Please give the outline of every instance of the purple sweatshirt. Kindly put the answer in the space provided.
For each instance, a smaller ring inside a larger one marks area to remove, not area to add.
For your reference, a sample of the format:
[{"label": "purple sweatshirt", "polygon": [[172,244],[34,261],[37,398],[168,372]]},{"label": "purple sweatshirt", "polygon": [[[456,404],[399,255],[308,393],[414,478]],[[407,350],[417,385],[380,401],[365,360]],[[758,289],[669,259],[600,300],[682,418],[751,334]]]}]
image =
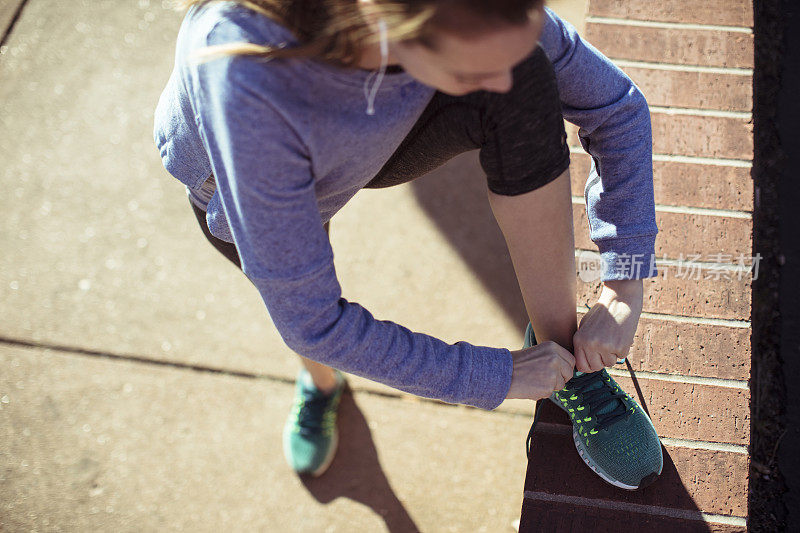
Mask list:
[{"label": "purple sweatshirt", "polygon": [[[211,234],[236,245],[244,273],[257,288],[282,339],[296,354],[416,395],[491,410],[503,402],[510,386],[513,364],[509,349],[473,345],[463,340],[452,344],[387,320],[378,320],[358,303],[344,298],[335,272],[332,249],[323,225],[378,173],[412,127],[436,91],[403,72],[386,74],[376,94],[374,116],[367,115],[363,85],[370,71],[340,68],[310,59],[257,60],[249,57],[226,57],[195,65],[187,54],[208,45],[245,41],[259,44],[288,45],[298,42],[290,31],[269,18],[227,1],[196,4],[186,14],[177,37],[174,69],[156,107],[154,137],[166,170],[183,183],[196,202],[203,184],[213,171],[216,186],[205,209]],[[539,42],[554,65],[565,118],[581,127],[581,141],[595,162],[585,191],[591,236],[610,268],[603,275],[603,281],[633,276],[615,267],[617,254],[644,254],[640,278],[655,275],[649,268],[656,234],[652,176],[652,153],[649,111],[644,97],[627,76],[576,34],[574,28],[547,9],[545,28]]]}]

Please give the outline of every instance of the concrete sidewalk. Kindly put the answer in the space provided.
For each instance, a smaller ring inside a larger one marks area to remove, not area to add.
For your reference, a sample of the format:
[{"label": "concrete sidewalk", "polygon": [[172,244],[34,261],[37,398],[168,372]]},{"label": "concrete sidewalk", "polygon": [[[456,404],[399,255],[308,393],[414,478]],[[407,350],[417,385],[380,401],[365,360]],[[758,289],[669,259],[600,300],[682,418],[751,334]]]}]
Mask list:
[{"label": "concrete sidewalk", "polygon": [[[173,64],[174,41],[182,15],[153,2],[27,1],[15,19],[19,0],[0,8],[0,32],[13,23],[0,56],[0,181],[4,195],[4,226],[0,236],[0,437],[0,530],[124,531],[191,530],[328,531],[362,529],[369,531],[509,531],[520,516],[525,470],[525,443],[533,402],[508,400],[495,413],[423,400],[354,376],[348,376],[355,395],[345,397],[340,416],[341,448],[328,473],[317,480],[300,479],[285,465],[279,436],[290,405],[298,360],[282,342],[252,284],[205,241],[190,210],[182,186],[163,169],[152,139],[153,110]],[[337,271],[346,299],[359,302],[376,315],[443,339],[519,349],[527,319],[510,259],[485,197],[485,182],[473,152],[410,184],[378,191],[363,190],[330,224]]]}]

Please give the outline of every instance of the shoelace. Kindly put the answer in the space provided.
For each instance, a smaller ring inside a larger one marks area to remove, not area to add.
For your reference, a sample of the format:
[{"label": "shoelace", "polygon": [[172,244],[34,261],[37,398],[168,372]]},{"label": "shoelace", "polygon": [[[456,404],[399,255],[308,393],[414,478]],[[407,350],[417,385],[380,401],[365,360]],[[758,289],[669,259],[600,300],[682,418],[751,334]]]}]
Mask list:
[{"label": "shoelace", "polygon": [[[598,431],[611,425],[617,421],[627,416],[630,411],[621,400],[625,395],[621,393],[614,392],[606,383],[601,383],[600,387],[594,389],[590,386],[602,380],[602,371],[572,377],[565,385],[565,389],[579,389],[582,395],[584,403],[588,410],[588,416],[597,419],[595,429]],[[526,454],[530,460],[531,454],[531,442],[544,400],[537,402],[534,414],[534,418],[526,440]],[[636,377],[629,361],[625,359],[626,364],[643,408],[649,418],[649,413]],[[599,414],[599,410],[613,402],[618,402],[619,406],[606,413]]]},{"label": "shoelace", "polygon": [[302,402],[300,405],[298,415],[298,423],[301,433],[309,434],[322,430],[323,415],[334,395],[326,396],[319,394],[305,394]]},{"label": "shoelace", "polygon": [[[626,394],[619,392],[615,392],[604,382],[602,372],[596,372],[574,377],[568,381],[565,387],[571,389],[577,389],[582,396],[583,400],[582,404],[588,408],[588,415],[598,421],[594,428],[598,431],[605,428],[624,417],[628,411],[623,399]],[[615,404],[617,406],[605,413],[601,412],[603,408]],[[601,387],[593,388],[592,386],[599,383]]]}]

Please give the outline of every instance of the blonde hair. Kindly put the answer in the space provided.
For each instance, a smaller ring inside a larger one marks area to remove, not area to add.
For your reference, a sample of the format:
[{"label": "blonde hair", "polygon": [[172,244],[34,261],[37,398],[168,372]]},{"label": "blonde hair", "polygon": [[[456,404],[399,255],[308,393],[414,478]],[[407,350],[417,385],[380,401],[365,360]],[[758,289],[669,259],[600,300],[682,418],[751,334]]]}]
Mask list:
[{"label": "blonde hair", "polygon": [[[292,47],[278,47],[241,42],[210,46],[196,51],[193,56],[194,61],[204,62],[224,55],[246,55],[265,59],[282,58],[314,58],[343,67],[355,67],[365,46],[376,42],[377,37],[367,23],[367,16],[377,16],[386,21],[389,39],[416,43],[431,49],[436,49],[436,29],[447,29],[459,34],[479,34],[499,26],[521,24],[531,17],[532,11],[543,6],[543,0],[377,0],[359,4],[359,0],[232,0],[243,7],[271,18],[292,32],[300,44]],[[174,0],[175,11],[187,10],[193,6],[221,0]]]}]

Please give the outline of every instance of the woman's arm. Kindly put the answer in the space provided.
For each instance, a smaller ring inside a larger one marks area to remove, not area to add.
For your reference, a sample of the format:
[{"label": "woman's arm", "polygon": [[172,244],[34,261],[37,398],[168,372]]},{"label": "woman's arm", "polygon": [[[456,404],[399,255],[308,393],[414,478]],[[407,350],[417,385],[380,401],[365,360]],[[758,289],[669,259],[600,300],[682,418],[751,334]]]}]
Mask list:
[{"label": "woman's arm", "polygon": [[[574,27],[561,19],[549,9],[545,7],[545,23],[540,43],[554,67],[565,119],[579,126],[579,137],[584,149],[592,156],[593,164],[584,192],[591,240],[597,245],[607,267],[602,276],[602,281],[646,278],[658,275],[654,260],[656,234],[658,230],[655,218],[652,163],[652,136],[649,110],[644,96],[628,76],[590,44],[580,38]],[[638,269],[629,266],[638,263]]]},{"label": "woman's arm", "polygon": [[[658,232],[655,216],[652,165],[652,136],[649,110],[645,98],[629,77],[591,45],[581,39],[573,27],[546,8],[545,23],[540,43],[554,67],[564,118],[579,126],[579,138],[583,147],[592,157],[591,171],[584,190],[591,240],[597,245],[605,265],[601,277],[603,288],[598,300],[584,316],[570,341],[564,340],[574,353],[577,371],[591,372],[614,364],[617,359],[626,357],[633,342],[642,308],[643,296],[642,279],[656,276],[655,239]],[[563,338],[575,327],[572,317],[545,326],[545,333]],[[568,297],[572,302],[574,292]]]},{"label": "woman's arm", "polygon": [[[242,269],[261,294],[273,322],[287,346],[302,356],[417,395],[491,410],[503,402],[510,387],[513,367],[512,355],[508,349],[477,346],[461,341],[451,345],[432,336],[412,331],[391,321],[375,319],[367,309],[342,297],[333,262],[333,252],[323,226],[317,202],[310,156],[302,135],[280,111],[281,87],[275,87],[273,68],[291,68],[291,64],[277,64],[266,69],[263,63],[245,57],[219,59],[197,66],[189,78],[202,136],[217,182],[219,200],[241,258]],[[227,24],[222,32],[209,35],[209,45],[220,39],[246,39]]]}]

